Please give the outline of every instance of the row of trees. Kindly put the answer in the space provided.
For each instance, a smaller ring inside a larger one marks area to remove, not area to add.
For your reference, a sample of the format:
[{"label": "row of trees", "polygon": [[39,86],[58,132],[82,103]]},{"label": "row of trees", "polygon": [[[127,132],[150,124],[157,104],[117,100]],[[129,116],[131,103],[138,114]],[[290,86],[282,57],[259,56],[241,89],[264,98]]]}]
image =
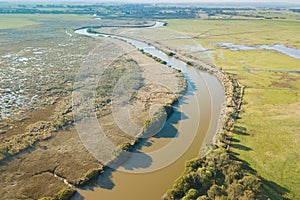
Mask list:
[{"label": "row of trees", "polygon": [[153,18],[151,19],[160,18],[193,18],[197,17],[199,13],[206,13],[210,15],[219,14],[223,13],[223,11],[250,10],[254,8],[218,8],[202,7],[198,5],[183,5],[179,6],[173,5],[163,5],[141,4],[117,4],[113,5],[109,4],[86,4],[78,5],[56,4],[39,4],[35,5],[27,4],[20,4],[16,6],[12,5],[0,7],[0,13],[6,13],[13,14],[11,13],[30,14],[96,14],[102,17],[113,18],[119,17],[132,18]]}]

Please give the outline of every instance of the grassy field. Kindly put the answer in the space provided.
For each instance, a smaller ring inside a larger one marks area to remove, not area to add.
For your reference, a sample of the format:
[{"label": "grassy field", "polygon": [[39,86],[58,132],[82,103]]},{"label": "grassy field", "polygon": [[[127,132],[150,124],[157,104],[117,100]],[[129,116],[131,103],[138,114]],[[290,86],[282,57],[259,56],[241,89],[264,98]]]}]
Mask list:
[{"label": "grassy field", "polygon": [[24,17],[19,15],[9,16],[5,15],[1,15],[0,22],[0,29],[5,29],[18,28],[30,25],[34,25],[38,23],[28,19],[24,18]]},{"label": "grassy field", "polygon": [[0,29],[6,29],[21,28],[26,26],[35,25],[41,24],[43,21],[50,20],[64,21],[67,20],[88,20],[92,19],[92,16],[88,15],[68,15],[40,14],[25,14],[27,15],[22,14],[18,14],[4,15],[2,14],[0,18]]},{"label": "grassy field", "polygon": [[209,49],[216,47],[216,43],[221,42],[230,42],[238,44],[252,45],[259,44],[274,44],[279,43],[298,48],[300,47],[300,38],[299,34],[300,28],[300,20],[184,20],[178,19],[180,20],[172,20],[168,21],[169,27],[173,30],[175,30],[183,35],[194,36],[197,42],[202,44],[205,47]]},{"label": "grassy field", "polygon": [[[292,58],[274,51],[265,50],[237,51],[232,51],[228,49],[219,48],[217,43],[222,42],[229,42],[237,44],[253,45],[262,44],[283,44],[290,47],[300,48],[300,21],[292,20],[169,20],[166,29],[170,32],[187,36],[197,36],[193,39],[187,39],[161,40],[160,43],[179,49],[188,43],[200,44],[206,48],[215,50],[210,61],[236,78],[246,87],[243,103],[242,111],[234,130],[232,131],[233,141],[231,149],[238,157],[247,162],[264,178],[274,182],[281,186],[282,192],[287,192],[286,196],[292,199],[300,199],[299,184],[300,175],[299,171],[300,167],[300,156],[299,143],[300,123],[299,119],[300,109],[300,73],[278,72],[273,70],[300,70],[300,59]],[[152,35],[152,37],[158,37],[158,35]]]},{"label": "grassy field", "polygon": [[[251,72],[245,71],[243,66],[239,61],[240,56],[236,56],[242,52],[238,52],[233,57],[229,56],[223,51],[225,57],[224,61],[217,59],[216,64],[234,75],[242,84],[246,86],[243,109],[233,134],[234,141],[232,150],[239,155],[239,157],[246,161],[264,177],[271,180],[291,191],[290,197],[297,200],[299,196],[298,190],[299,186],[299,169],[300,165],[299,158],[300,153],[298,148],[299,142],[299,136],[298,138],[300,123],[298,117],[300,113],[300,98],[299,94],[300,88],[300,75],[295,73],[261,72]],[[272,60],[275,55],[266,56],[259,68],[266,69],[277,69],[278,65],[271,65],[278,59]],[[244,58],[248,62],[248,66],[252,68],[256,68],[256,62],[251,63],[251,59],[256,55],[255,51],[252,55],[248,52]],[[283,69],[300,69],[294,67],[292,62],[286,62]],[[235,70],[225,64],[230,61]],[[278,60],[279,65],[285,60]],[[244,131],[241,135],[241,126]]]}]

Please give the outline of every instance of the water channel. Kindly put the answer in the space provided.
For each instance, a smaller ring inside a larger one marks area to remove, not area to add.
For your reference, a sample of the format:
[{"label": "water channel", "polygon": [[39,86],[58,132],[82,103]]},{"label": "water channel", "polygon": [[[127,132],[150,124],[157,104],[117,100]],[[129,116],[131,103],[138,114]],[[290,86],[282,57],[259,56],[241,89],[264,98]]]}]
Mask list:
[{"label": "water channel", "polygon": [[[99,177],[98,184],[93,187],[89,187],[79,190],[79,194],[74,197],[74,199],[100,200],[141,200],[150,200],[161,199],[165,192],[171,187],[173,183],[179,176],[183,170],[184,165],[186,161],[198,156],[201,146],[211,143],[212,139],[218,128],[221,110],[224,103],[224,91],[219,81],[212,75],[187,66],[186,63],[173,57],[168,57],[165,53],[150,45],[144,42],[120,36],[112,35],[88,33],[87,28],[75,30],[76,33],[91,36],[110,37],[123,40],[137,48],[142,50],[167,62],[167,65],[182,71],[188,83],[188,88],[186,93],[175,106],[175,111],[166,123],[163,129],[156,136],[149,138],[145,144],[138,149],[138,153],[143,154],[145,159],[141,160],[133,158],[120,168],[123,170],[107,169],[104,174]],[[155,28],[160,27],[156,24]]]}]

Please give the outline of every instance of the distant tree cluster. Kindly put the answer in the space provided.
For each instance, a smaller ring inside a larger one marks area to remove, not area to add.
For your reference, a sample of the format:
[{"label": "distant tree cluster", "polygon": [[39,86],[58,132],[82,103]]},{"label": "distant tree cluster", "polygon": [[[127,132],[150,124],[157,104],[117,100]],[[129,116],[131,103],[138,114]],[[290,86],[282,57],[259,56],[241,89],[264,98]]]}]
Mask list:
[{"label": "distant tree cluster", "polygon": [[76,5],[56,4],[38,4],[34,5],[30,4],[26,5],[24,4],[14,5],[4,6],[0,8],[0,13],[5,13],[12,14],[10,13],[29,14],[91,14],[91,15],[95,14],[102,17],[111,18],[148,18],[157,19],[180,18],[193,18],[197,17],[199,13],[206,13],[210,16],[213,16],[217,14],[221,14],[225,11],[248,10],[256,10],[253,8],[220,8],[202,7],[198,5],[168,5],[138,4],[117,4],[113,5],[104,3],[102,4],[80,4]]},{"label": "distant tree cluster", "polygon": [[298,12],[299,13],[300,12],[300,8],[297,8],[293,9],[288,9],[293,12]]}]

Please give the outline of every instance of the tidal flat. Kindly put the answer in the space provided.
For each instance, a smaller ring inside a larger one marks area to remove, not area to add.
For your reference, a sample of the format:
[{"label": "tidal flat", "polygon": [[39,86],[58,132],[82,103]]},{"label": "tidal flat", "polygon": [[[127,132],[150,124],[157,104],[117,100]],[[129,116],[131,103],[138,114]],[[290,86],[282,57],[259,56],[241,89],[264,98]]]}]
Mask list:
[{"label": "tidal flat", "polygon": [[[128,81],[138,81],[133,102],[130,109],[135,122],[142,128],[148,116],[148,111],[152,104],[167,104],[177,99],[183,87],[179,72],[161,64],[157,63],[137,50],[133,51],[131,47],[123,42],[116,42],[106,39],[82,36],[74,33],[73,29],[86,25],[113,25],[124,24],[124,21],[113,20],[101,21],[96,20],[91,16],[64,15],[62,19],[60,15],[43,15],[38,17],[30,15],[5,16],[14,22],[15,18],[25,20],[23,26],[2,26],[2,35],[5,40],[1,41],[1,96],[1,174],[2,178],[0,196],[9,199],[38,199],[44,197],[57,197],[69,191],[62,189],[84,184],[91,178],[97,178],[88,174],[91,170],[98,173],[103,171],[104,165],[90,154],[82,143],[74,126],[72,103],[72,91],[77,88],[74,84],[78,72],[89,64],[100,67],[107,67],[102,65],[101,55],[104,48],[108,56],[123,49],[130,52],[112,62],[99,79],[96,89],[96,103],[95,112],[107,135],[116,146],[128,142],[133,142],[134,138],[123,133],[116,124],[111,124],[112,112],[110,108],[113,90],[119,79],[126,71],[130,72],[135,65],[140,72],[142,77],[127,77]],[[173,90],[153,84],[153,78],[158,78],[165,81]],[[115,43],[118,49],[105,47]],[[141,23],[132,21],[130,23],[139,25]]]}]

